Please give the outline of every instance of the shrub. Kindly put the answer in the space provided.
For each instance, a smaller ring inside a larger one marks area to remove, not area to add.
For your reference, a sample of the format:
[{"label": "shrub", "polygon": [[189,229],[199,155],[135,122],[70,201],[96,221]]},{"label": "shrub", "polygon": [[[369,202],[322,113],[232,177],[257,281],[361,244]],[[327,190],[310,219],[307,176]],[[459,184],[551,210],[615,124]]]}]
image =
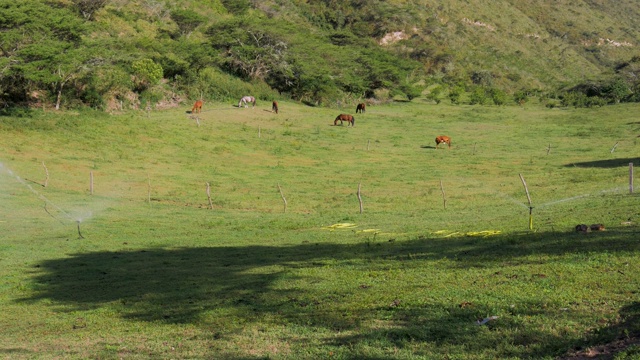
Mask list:
[{"label": "shrub", "polygon": [[460,86],[455,86],[449,90],[449,98],[452,104],[459,104],[460,102],[461,97],[464,92],[464,88]]},{"label": "shrub", "polygon": [[491,86],[493,83],[493,78],[492,74],[488,71],[481,70],[483,71],[474,71],[471,75],[471,79],[474,84],[478,85],[487,86]]},{"label": "shrub", "polygon": [[437,105],[438,104],[441,102],[440,96],[443,91],[443,87],[439,85],[430,90],[426,97],[429,99],[435,101]]},{"label": "shrub", "polygon": [[486,102],[487,98],[486,90],[482,87],[475,87],[472,92],[470,96],[470,104],[473,105],[482,105]]},{"label": "shrub", "polygon": [[528,95],[526,91],[524,90],[520,90],[515,92],[513,98],[514,98],[514,102],[520,105],[522,105],[528,101]]},{"label": "shrub", "polygon": [[622,100],[627,98],[632,93],[629,86],[624,79],[620,78],[615,78],[603,86],[602,90],[602,94],[609,99],[614,103],[618,103]]},{"label": "shrub", "polygon": [[134,61],[131,66],[134,76],[136,77],[138,89],[143,90],[143,91],[150,86],[158,83],[163,76],[163,70],[161,65],[155,63],[153,60],[147,58]]},{"label": "shrub", "polygon": [[400,90],[404,93],[409,101],[413,100],[414,98],[418,97],[422,94],[423,88],[423,87],[418,85],[406,83],[400,86]]},{"label": "shrub", "polygon": [[494,104],[500,106],[500,105],[504,105],[507,101],[507,94],[502,90],[497,88],[493,88],[488,92],[490,92],[490,96],[493,101]]}]

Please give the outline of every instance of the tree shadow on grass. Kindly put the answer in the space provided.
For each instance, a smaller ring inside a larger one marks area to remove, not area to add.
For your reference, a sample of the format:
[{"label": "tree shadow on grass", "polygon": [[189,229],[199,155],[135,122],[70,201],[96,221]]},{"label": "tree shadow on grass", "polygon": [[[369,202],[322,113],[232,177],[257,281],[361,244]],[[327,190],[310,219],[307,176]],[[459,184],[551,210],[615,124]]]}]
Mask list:
[{"label": "tree shadow on grass", "polygon": [[[640,344],[640,302],[634,302],[620,309],[619,314],[622,320],[621,322],[608,327],[602,328],[592,334],[589,335],[587,341],[581,346],[577,346],[569,351],[567,355],[561,358],[564,360],[580,360],[592,358],[603,359],[612,359],[616,353],[624,352],[630,346]],[[637,359],[639,349],[635,349],[632,356],[621,355],[619,359]]]},{"label": "tree shadow on grass", "polygon": [[592,167],[601,168],[609,168],[624,167],[628,167],[630,163],[638,164],[640,162],[640,158],[623,158],[619,159],[598,160],[583,162],[572,163],[564,165],[566,167],[579,167],[594,168]]},{"label": "tree shadow on grass", "polygon": [[[636,227],[588,234],[562,233],[532,233],[481,238],[465,237],[440,239],[420,238],[406,241],[350,244],[315,243],[284,247],[268,246],[173,248],[81,253],[62,259],[47,260],[36,266],[35,280],[37,295],[20,301],[28,302],[49,299],[75,311],[110,306],[122,317],[138,321],[153,321],[171,324],[197,322],[204,313],[240,317],[251,323],[263,316],[286,325],[292,324],[351,334],[327,339],[329,345],[377,344],[381,347],[410,347],[413,342],[427,342],[439,347],[464,347],[470,351],[487,351],[511,329],[516,333],[523,327],[522,318],[546,310],[543,304],[530,303],[513,316],[480,326],[475,323],[476,319],[489,315],[492,310],[484,305],[465,306],[442,299],[433,299],[425,303],[406,303],[372,284],[355,280],[346,289],[326,291],[328,279],[315,275],[306,275],[309,269],[339,267],[334,271],[343,271],[366,263],[367,270],[383,273],[394,268],[419,267],[426,262],[447,259],[452,270],[480,270],[488,266],[499,266],[508,272],[509,267],[533,262],[531,254],[552,255],[630,252],[640,251]],[[505,350],[500,356],[558,356],[558,348],[570,349],[582,340],[565,338],[551,331],[530,330],[512,339],[512,343],[523,348],[513,354]],[[365,296],[372,290],[377,298],[358,309],[341,304],[352,296]],[[293,287],[279,288],[275,285],[282,277],[310,285],[304,290]],[[429,283],[417,290],[428,292]],[[576,319],[590,315],[576,312]],[[503,279],[505,274],[495,273],[496,278]]]}]

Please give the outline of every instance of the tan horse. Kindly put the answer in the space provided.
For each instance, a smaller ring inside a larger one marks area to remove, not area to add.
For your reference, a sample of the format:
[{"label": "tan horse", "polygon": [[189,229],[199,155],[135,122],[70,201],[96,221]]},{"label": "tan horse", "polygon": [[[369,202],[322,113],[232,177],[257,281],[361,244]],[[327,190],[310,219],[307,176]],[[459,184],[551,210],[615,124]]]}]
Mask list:
[{"label": "tan horse", "polygon": [[366,109],[366,104],[364,103],[360,103],[357,105],[356,112],[357,113],[364,113]]},{"label": "tan horse", "polygon": [[354,126],[355,124],[355,119],[352,115],[346,114],[341,114],[337,116],[334,122],[334,125],[338,125],[337,124],[339,120],[341,125],[343,124],[343,121],[347,121],[348,123],[348,127],[349,125]]},{"label": "tan horse", "polygon": [[241,98],[238,104],[239,109],[242,105],[244,102],[244,107],[247,108],[249,103],[251,103],[254,108],[256,105],[256,99],[252,96],[245,96]]},{"label": "tan horse", "polygon": [[203,105],[203,101],[201,100],[197,100],[194,105],[191,111],[191,113],[200,113]]},{"label": "tan horse", "polygon": [[436,146],[436,150],[441,143],[445,143],[448,144],[449,149],[451,146],[451,139],[447,136],[438,136],[435,138]]}]

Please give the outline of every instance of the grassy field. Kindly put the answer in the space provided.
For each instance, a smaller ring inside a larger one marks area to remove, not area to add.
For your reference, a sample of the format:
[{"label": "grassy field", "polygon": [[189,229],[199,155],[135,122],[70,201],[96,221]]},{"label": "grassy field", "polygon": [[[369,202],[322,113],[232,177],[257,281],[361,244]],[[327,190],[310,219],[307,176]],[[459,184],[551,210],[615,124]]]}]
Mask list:
[{"label": "grassy field", "polygon": [[[290,102],[280,102],[280,114],[270,113],[270,105],[259,101],[257,108],[239,109],[230,104],[206,103],[197,122],[186,113],[191,104],[171,110],[110,115],[90,112],[33,112],[27,116],[0,120],[0,357],[15,359],[48,358],[83,359],[209,358],[224,359],[442,359],[555,358],[598,345],[635,338],[640,330],[638,195],[629,192],[629,163],[638,164],[639,105],[624,105],[590,109],[548,109],[532,103],[524,108],[434,105],[418,99],[413,102],[368,107],[366,114],[355,114],[355,127],[333,126],[333,119],[341,112],[354,113],[355,106],[344,109],[313,108]],[[575,225],[603,223],[607,231],[576,234]],[[436,135],[451,135],[453,147],[434,149]],[[529,204],[520,175],[526,180],[533,207],[530,230]],[[640,349],[631,345],[617,357],[632,358]],[[210,186],[211,206],[206,194],[207,182]],[[497,316],[480,326],[476,321]],[[363,213],[357,197],[360,186]]]}]

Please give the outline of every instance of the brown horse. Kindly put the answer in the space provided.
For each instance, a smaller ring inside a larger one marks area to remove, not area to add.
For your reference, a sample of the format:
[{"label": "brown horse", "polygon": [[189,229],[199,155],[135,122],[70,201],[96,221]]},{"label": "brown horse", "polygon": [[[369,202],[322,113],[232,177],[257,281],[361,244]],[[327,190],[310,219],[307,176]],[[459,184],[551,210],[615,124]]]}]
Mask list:
[{"label": "brown horse", "polygon": [[191,113],[200,113],[203,105],[203,101],[201,100],[197,100],[194,105],[191,111]]},{"label": "brown horse", "polygon": [[364,103],[359,103],[357,106],[356,113],[364,113],[366,108],[366,104]]},{"label": "brown horse", "polygon": [[349,123],[352,126],[356,125],[355,124],[355,119],[352,115],[346,114],[341,114],[337,116],[334,122],[334,125],[338,125],[337,124],[339,120],[341,125],[343,124],[343,121],[347,121],[349,127]]},{"label": "brown horse", "polygon": [[448,144],[449,149],[451,146],[451,139],[447,136],[438,136],[435,138],[436,146],[436,150],[441,143],[445,143]]},{"label": "brown horse", "polygon": [[272,104],[272,112],[276,112],[274,113],[278,114],[278,105],[277,101],[273,101]]}]

